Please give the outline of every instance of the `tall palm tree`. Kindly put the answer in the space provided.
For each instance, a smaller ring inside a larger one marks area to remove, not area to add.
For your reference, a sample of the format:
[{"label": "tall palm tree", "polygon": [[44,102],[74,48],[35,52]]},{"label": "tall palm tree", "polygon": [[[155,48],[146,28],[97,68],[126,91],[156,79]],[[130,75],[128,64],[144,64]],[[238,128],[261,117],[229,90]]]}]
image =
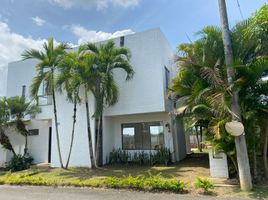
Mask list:
[{"label": "tall palm tree", "polygon": [[67,170],[69,163],[70,159],[73,145],[75,131],[76,119],[77,108],[77,104],[81,102],[81,100],[79,96],[79,92],[80,88],[83,83],[80,76],[80,72],[84,65],[83,60],[85,57],[85,53],[84,55],[83,49],[79,48],[77,51],[73,52],[66,53],[62,60],[60,62],[58,67],[59,73],[58,77],[57,78],[57,88],[58,86],[60,92],[66,92],[67,96],[67,100],[73,103],[73,121],[70,146],[67,161],[65,167]]},{"label": "tall palm tree", "polygon": [[34,98],[38,98],[38,93],[39,89],[44,85],[46,91],[46,95],[52,94],[53,105],[54,119],[56,136],[59,161],[62,169],[63,168],[63,164],[60,145],[60,141],[58,127],[58,123],[57,110],[55,92],[55,80],[56,80],[55,76],[58,64],[62,56],[69,47],[67,44],[59,44],[58,46],[54,46],[54,39],[50,38],[48,41],[43,44],[43,52],[35,49],[27,50],[22,54],[23,60],[30,59],[36,59],[40,62],[36,66],[37,75],[34,77],[33,82],[31,88],[31,94]]},{"label": "tall palm tree", "polygon": [[[229,121],[232,114],[230,110],[231,104],[231,92],[235,90],[239,92],[240,99],[240,103],[244,113],[251,112],[258,113],[257,110],[250,105],[258,106],[258,109],[262,108],[262,112],[268,108],[264,101],[268,96],[265,91],[266,85],[262,78],[267,72],[267,59],[262,53],[266,48],[255,50],[259,48],[255,41],[243,36],[247,26],[247,21],[237,24],[231,31],[232,42],[236,68],[236,76],[231,84],[228,83],[226,75],[226,67],[224,61],[224,57],[222,41],[220,32],[218,28],[208,27],[199,32],[200,39],[191,44],[184,44],[179,47],[179,56],[180,70],[178,75],[174,80],[172,89],[183,102],[177,112],[178,114],[189,113],[198,119],[199,114],[194,111],[193,107],[200,106],[212,111],[212,115],[207,115],[210,116],[208,127],[208,134],[214,133],[213,143],[225,150],[228,156],[228,148],[232,156],[231,158],[235,164],[233,148],[234,144],[233,138],[229,136],[225,129],[224,124]],[[246,136],[247,138],[247,131],[254,129],[245,123]],[[207,101],[206,106],[202,105]],[[246,114],[242,117],[246,118]],[[264,143],[264,148],[267,150]],[[266,141],[265,137],[262,138]]]},{"label": "tall palm tree", "polygon": [[131,55],[129,49],[122,47],[116,47],[114,41],[109,41],[103,44],[97,45],[90,43],[86,44],[84,48],[88,50],[96,56],[96,69],[100,75],[100,79],[98,79],[96,83],[94,88],[93,93],[96,99],[96,109],[95,116],[98,120],[97,137],[95,148],[96,166],[97,165],[102,163],[100,156],[100,153],[102,145],[101,137],[102,131],[102,126],[103,112],[105,108],[111,106],[115,105],[118,100],[119,96],[119,91],[113,74],[115,69],[123,69],[126,73],[126,80],[130,80],[133,76],[134,72],[133,68],[130,63],[130,59]]},{"label": "tall palm tree", "polygon": [[[72,89],[71,91],[75,93],[70,96],[76,97],[73,99],[76,100],[80,99],[85,102],[86,110],[87,130],[89,150],[91,167],[94,168],[96,167],[95,162],[96,164],[93,148],[93,144],[90,121],[91,116],[90,114],[88,93],[94,91],[95,84],[100,77],[98,72],[97,72],[95,67],[96,57],[85,49],[85,46],[80,46],[77,52],[71,53],[68,54],[64,60],[63,58],[60,69],[61,68],[67,68],[68,74],[66,75],[70,77],[70,82],[62,82],[68,84]],[[79,89],[82,89],[84,91],[82,96],[79,98]],[[63,79],[65,79],[63,74]],[[59,75],[59,79],[61,78]],[[74,105],[76,104],[74,101]],[[62,69],[61,70],[65,71]]]}]

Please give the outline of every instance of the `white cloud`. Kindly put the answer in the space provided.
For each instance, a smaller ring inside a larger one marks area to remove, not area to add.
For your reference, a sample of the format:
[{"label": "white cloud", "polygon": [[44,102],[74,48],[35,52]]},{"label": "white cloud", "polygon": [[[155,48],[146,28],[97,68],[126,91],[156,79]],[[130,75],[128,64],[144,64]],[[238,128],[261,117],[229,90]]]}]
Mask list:
[{"label": "white cloud", "polygon": [[137,6],[141,0],[49,0],[49,2],[53,4],[57,4],[62,7],[66,9],[69,9],[75,6],[86,7],[95,7],[99,10],[101,10],[105,9],[110,5],[117,7],[123,7],[125,8],[130,7]]},{"label": "white cloud", "polygon": [[134,33],[131,29],[127,29],[119,31],[117,31],[113,33],[104,32],[100,31],[89,30],[79,25],[72,25],[71,27],[71,31],[79,38],[78,40],[78,44],[84,43],[87,42],[96,42],[114,38]]},{"label": "white cloud", "polygon": [[40,18],[41,17],[35,16],[37,17],[32,17],[32,21],[38,26],[43,26],[44,25],[46,21],[45,20]]},{"label": "white cloud", "polygon": [[7,69],[7,65],[9,62],[21,59],[21,54],[25,49],[34,48],[38,49],[42,47],[43,44],[46,40],[41,39],[35,40],[30,37],[25,37],[16,33],[13,33],[9,28],[8,24],[5,23],[0,21],[0,96],[1,96],[5,95],[6,89],[6,81]]}]

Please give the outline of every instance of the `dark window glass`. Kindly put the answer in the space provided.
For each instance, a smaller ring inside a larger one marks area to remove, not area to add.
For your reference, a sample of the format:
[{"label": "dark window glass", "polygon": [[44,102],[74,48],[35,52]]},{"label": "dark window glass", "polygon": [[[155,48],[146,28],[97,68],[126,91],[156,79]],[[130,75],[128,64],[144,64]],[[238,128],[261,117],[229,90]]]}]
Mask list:
[{"label": "dark window glass", "polygon": [[162,147],[164,147],[164,131],[163,126],[161,122],[146,122],[142,123],[122,124],[122,145],[123,149],[145,149],[143,150],[150,149],[158,149]]},{"label": "dark window glass", "polygon": [[123,36],[121,37],[120,38],[120,47],[123,47],[124,45],[124,41],[125,37]]},{"label": "dark window glass", "polygon": [[28,135],[30,136],[34,136],[39,135],[39,129],[31,129],[29,130],[28,131]]},{"label": "dark window glass", "polygon": [[166,83],[165,81],[166,85],[166,89],[168,89],[170,80],[170,72],[167,68],[166,66],[165,69],[165,79]]}]

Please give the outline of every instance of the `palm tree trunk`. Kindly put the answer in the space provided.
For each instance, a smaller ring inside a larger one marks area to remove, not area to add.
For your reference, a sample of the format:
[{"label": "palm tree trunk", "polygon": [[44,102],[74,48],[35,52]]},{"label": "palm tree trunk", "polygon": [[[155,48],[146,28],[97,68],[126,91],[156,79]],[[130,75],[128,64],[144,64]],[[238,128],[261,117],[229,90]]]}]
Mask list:
[{"label": "palm tree trunk", "polygon": [[87,128],[88,136],[89,150],[90,158],[91,166],[92,168],[96,168],[96,162],[95,162],[93,150],[92,139],[90,124],[90,118],[89,107],[88,98],[87,91],[85,88],[85,100],[86,108]]},{"label": "palm tree trunk", "polygon": [[[233,55],[231,39],[229,27],[228,20],[226,5],[225,0],[218,0],[220,14],[222,31],[222,35],[224,47],[225,59],[226,64],[227,68],[227,73],[228,83],[231,84],[233,83],[233,79],[235,75],[235,71],[233,67],[234,62]],[[235,143],[237,156],[237,160],[239,173],[240,184],[241,190],[246,191],[250,191],[252,188],[252,180],[250,170],[248,155],[246,142],[245,137],[245,135],[241,135],[237,137],[235,137]],[[232,114],[232,120],[237,120],[237,121],[241,122],[241,115],[239,103],[239,97],[237,91],[232,91],[232,112],[235,114]]]},{"label": "palm tree trunk", "polygon": [[200,126],[200,152],[202,152],[202,141],[203,133],[202,126]]},{"label": "palm tree trunk", "polygon": [[199,151],[200,149],[200,143],[199,139],[198,126],[195,126],[196,135],[197,143],[197,147]]},{"label": "palm tree trunk", "polygon": [[25,138],[25,145],[24,152],[24,156],[27,154],[28,150],[28,137],[26,133]]},{"label": "palm tree trunk", "polygon": [[253,153],[252,157],[253,155],[253,176],[256,181],[257,178],[257,174],[258,176],[257,169],[257,158],[255,144],[254,146]]},{"label": "palm tree trunk", "polygon": [[13,154],[13,156],[17,156],[17,155],[8,137],[5,133],[3,129],[0,127],[0,141],[4,148],[5,146],[5,149],[10,150]]},{"label": "palm tree trunk", "polygon": [[237,163],[235,157],[234,157],[231,155],[229,155],[229,157],[231,160],[237,173],[238,173],[238,168]]},{"label": "palm tree trunk", "polygon": [[265,133],[263,150],[263,154],[264,170],[265,178],[268,179],[268,163],[267,158],[268,154],[267,156],[268,144],[268,123],[267,119],[268,120],[266,116],[265,125]]},{"label": "palm tree trunk", "polygon": [[100,162],[100,151],[102,142],[101,141],[102,124],[102,119],[103,115],[101,112],[99,119],[98,120],[98,124],[97,137],[96,152],[96,166],[99,166]]},{"label": "palm tree trunk", "polygon": [[65,169],[67,169],[69,164],[70,159],[73,145],[74,138],[75,128],[76,121],[77,105],[77,100],[75,97],[74,101],[74,105],[73,112],[74,112],[73,119],[73,125],[72,129],[71,142],[69,151],[68,156],[68,158],[66,164]]},{"label": "palm tree trunk", "polygon": [[58,152],[60,164],[61,166],[62,169],[63,167],[63,163],[61,154],[60,143],[59,133],[58,129],[58,125],[57,110],[56,105],[55,92],[53,87],[52,92],[52,94],[54,115],[55,121],[54,119],[55,125],[56,134],[57,144]]}]

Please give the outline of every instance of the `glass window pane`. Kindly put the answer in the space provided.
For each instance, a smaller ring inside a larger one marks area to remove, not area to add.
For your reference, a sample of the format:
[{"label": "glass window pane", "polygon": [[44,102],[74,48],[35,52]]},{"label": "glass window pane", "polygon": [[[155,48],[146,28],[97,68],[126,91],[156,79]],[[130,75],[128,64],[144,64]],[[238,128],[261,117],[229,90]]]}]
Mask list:
[{"label": "glass window pane", "polygon": [[135,149],[135,128],[133,127],[123,127],[123,149]]},{"label": "glass window pane", "polygon": [[149,124],[147,123],[141,123],[142,125],[142,149],[151,149],[151,138],[149,128]]},{"label": "glass window pane", "polygon": [[160,125],[151,125],[150,127],[151,143],[151,148],[154,149],[158,149],[164,147],[164,131],[163,126],[159,124]]}]

